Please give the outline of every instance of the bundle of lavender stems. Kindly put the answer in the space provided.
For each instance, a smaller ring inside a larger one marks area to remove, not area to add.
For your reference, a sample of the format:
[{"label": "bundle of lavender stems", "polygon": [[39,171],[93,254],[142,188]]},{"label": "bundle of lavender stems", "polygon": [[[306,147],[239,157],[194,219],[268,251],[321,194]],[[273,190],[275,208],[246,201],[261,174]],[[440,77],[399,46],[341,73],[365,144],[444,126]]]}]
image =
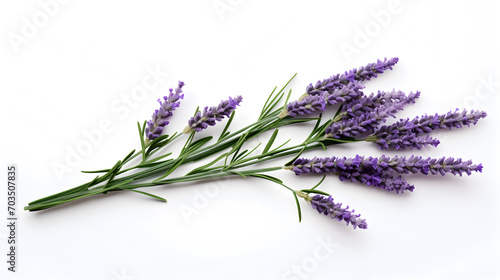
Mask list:
[{"label": "bundle of lavender stems", "polygon": [[[407,157],[370,156],[309,158],[300,157],[305,150],[326,149],[330,146],[364,141],[372,143],[382,150],[420,149],[441,144],[439,140],[427,135],[436,130],[469,127],[487,115],[482,111],[453,110],[443,114],[422,115],[411,119],[401,119],[391,124],[385,124],[389,117],[396,118],[395,114],[406,106],[414,103],[421,96],[419,91],[407,93],[395,90],[368,94],[363,93],[364,83],[393,68],[399,58],[390,58],[347,71],[307,86],[305,92],[297,101],[288,102],[292,91],[285,92],[286,88],[294,77],[280,90],[274,89],[265,103],[256,121],[234,132],[228,132],[237,108],[242,102],[242,96],[230,97],[217,105],[197,110],[184,130],[170,135],[165,133],[170,120],[183,98],[184,82],[180,81],[175,89],[158,101],[160,105],[149,120],[137,124],[141,147],[137,151],[133,150],[109,169],[81,172],[101,174],[87,183],[29,203],[24,210],[35,211],[47,209],[82,198],[118,191],[132,191],[166,202],[166,199],[138,189],[231,176],[245,178],[250,177],[271,181],[290,191],[295,200],[300,222],[301,210],[299,199],[303,199],[319,213],[357,228],[367,229],[367,222],[351,209],[335,201],[331,195],[318,189],[327,174],[336,175],[342,181],[354,182],[396,193],[412,192],[415,187],[405,180],[405,174],[439,175],[459,175],[482,171],[483,166],[468,160],[450,157],[430,158],[414,155]],[[279,179],[266,173],[280,171],[291,171],[300,176],[312,173],[323,174],[321,181],[314,187],[307,189],[294,189]],[[287,145],[290,140],[280,144],[274,144],[280,128],[308,122],[316,123],[305,140],[297,145]],[[268,131],[273,131],[263,150],[257,153],[258,145],[252,149],[244,149],[248,141]],[[213,136],[197,137],[199,132],[217,124],[226,118],[228,119],[224,128],[215,141]],[[248,168],[263,162],[287,156],[291,157],[281,166],[254,169]],[[171,175],[180,165],[194,164],[194,169],[182,176],[174,177]],[[176,152],[176,156],[166,151],[169,144],[184,138],[185,142],[181,150]],[[334,118],[324,119],[321,112],[336,109]],[[213,159],[205,164],[195,163],[206,158]]]}]

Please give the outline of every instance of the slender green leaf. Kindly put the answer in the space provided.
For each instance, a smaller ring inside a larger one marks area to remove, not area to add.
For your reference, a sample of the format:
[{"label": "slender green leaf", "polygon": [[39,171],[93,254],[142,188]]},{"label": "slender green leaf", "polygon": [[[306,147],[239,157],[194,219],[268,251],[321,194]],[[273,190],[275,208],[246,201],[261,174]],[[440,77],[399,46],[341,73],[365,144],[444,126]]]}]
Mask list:
[{"label": "slender green leaf", "polygon": [[146,159],[145,150],[145,144],[143,134],[143,130],[142,132],[140,124],[141,123],[137,122],[139,133],[140,140],[141,144],[142,160],[144,161]]},{"label": "slender green leaf", "polygon": [[288,106],[288,102],[290,98],[292,91],[292,89],[290,89],[288,94],[286,98],[284,103],[283,108],[285,111],[287,104]]},{"label": "slender green leaf", "polygon": [[278,134],[279,130],[277,129],[275,129],[269,140],[264,149],[262,153],[262,154],[266,154],[269,150],[274,142]]},{"label": "slender green leaf", "polygon": [[326,175],[324,175],[322,179],[313,187],[310,189],[313,190],[315,189],[322,184],[326,177]]},{"label": "slender green leaf", "polygon": [[269,175],[263,174],[259,174],[253,173],[255,174],[248,174],[247,176],[255,177],[260,178],[271,181],[278,184],[282,185],[283,183],[283,181],[275,177]]},{"label": "slender green leaf", "polygon": [[167,202],[167,200],[161,197],[146,192],[133,189],[126,189],[124,190],[128,190],[138,193],[149,196],[153,198],[157,199],[164,202]]},{"label": "slender green leaf", "polygon": [[122,161],[123,165],[124,164],[129,161],[132,156],[135,152],[136,151],[135,149],[131,151]]},{"label": "slender green leaf", "polygon": [[289,139],[282,144],[271,151],[272,152],[276,151],[291,141],[291,139]]},{"label": "slender green leaf", "polygon": [[310,193],[314,193],[324,195],[329,196],[331,195],[325,192],[313,189],[305,189],[301,190],[301,191],[308,194]]},{"label": "slender green leaf", "polygon": [[304,145],[299,153],[296,153],[298,154],[283,166],[288,166],[292,164],[293,164],[293,161],[294,163],[296,159],[303,153],[307,146],[307,145],[308,144]]},{"label": "slender green leaf", "polygon": [[159,156],[155,158],[145,162],[138,165],[137,167],[144,167],[145,165],[153,163],[171,155],[172,155],[171,151],[170,153],[165,154],[161,156]]},{"label": "slender green leaf", "polygon": [[181,157],[177,159],[176,159],[173,164],[167,171],[166,173],[159,178],[153,181],[153,183],[158,181],[166,177],[172,173],[177,168],[182,164],[185,158],[186,157]]},{"label": "slender green leaf", "polygon": [[103,170],[88,171],[83,171],[83,170],[80,172],[85,173],[105,173],[109,172],[110,169],[101,169]]},{"label": "slender green leaf", "polygon": [[268,97],[262,108],[261,113],[259,117],[259,120],[261,120],[263,116],[265,110],[269,101],[273,95],[275,91],[277,88],[277,86],[276,86]]},{"label": "slender green leaf", "polygon": [[194,169],[185,175],[190,175],[202,172],[204,170],[209,167],[210,167],[214,164],[221,160],[222,158],[226,157],[228,153],[224,153],[212,161],[204,165]]},{"label": "slender green leaf", "polygon": [[227,171],[230,173],[238,175],[244,178],[246,178],[245,174],[240,172],[234,171]]},{"label": "slender green leaf", "polygon": [[226,132],[228,129],[234,117],[236,110],[232,110],[234,111],[232,112],[229,119],[220,135],[220,136],[217,141],[218,142],[225,137],[226,134],[227,136]]},{"label": "slender green leaf", "polygon": [[197,140],[193,142],[186,148],[186,152],[189,153],[196,150],[204,145],[208,142],[213,139],[213,136],[208,136]]},{"label": "slender green leaf", "polygon": [[298,212],[299,222],[301,222],[302,217],[300,204],[296,193],[292,191],[293,195],[295,199],[296,204]]}]

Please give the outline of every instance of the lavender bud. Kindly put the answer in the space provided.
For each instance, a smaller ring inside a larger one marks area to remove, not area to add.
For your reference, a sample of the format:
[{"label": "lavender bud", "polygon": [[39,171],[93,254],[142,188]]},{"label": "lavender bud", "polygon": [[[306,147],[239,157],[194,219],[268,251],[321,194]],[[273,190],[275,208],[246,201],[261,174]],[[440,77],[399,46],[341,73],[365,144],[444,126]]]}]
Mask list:
[{"label": "lavender bud", "polygon": [[163,131],[164,127],[169,124],[168,119],[173,115],[173,111],[180,106],[180,99],[183,99],[182,88],[185,82],[179,81],[178,86],[174,91],[171,87],[169,90],[169,95],[163,97],[164,101],[158,100],[160,104],[160,108],[156,110],[151,119],[147,123],[147,125],[145,129],[145,133],[148,139],[149,140],[153,140],[159,137]]},{"label": "lavender bud", "polygon": [[188,121],[188,125],[183,132],[187,134],[193,131],[199,132],[205,129],[209,126],[214,126],[217,121],[221,121],[225,117],[229,117],[234,110],[239,105],[242,100],[242,96],[238,96],[233,99],[230,96],[228,100],[222,100],[218,106],[213,106],[209,108],[208,106],[204,108],[203,112],[197,112],[195,116]]}]

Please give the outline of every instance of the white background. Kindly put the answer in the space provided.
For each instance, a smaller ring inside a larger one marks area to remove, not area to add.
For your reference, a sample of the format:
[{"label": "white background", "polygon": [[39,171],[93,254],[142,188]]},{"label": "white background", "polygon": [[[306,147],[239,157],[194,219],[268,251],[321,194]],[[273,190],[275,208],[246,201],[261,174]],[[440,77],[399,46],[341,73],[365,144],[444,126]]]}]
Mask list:
[{"label": "white background", "polygon": [[[328,177],[321,189],[334,194],[335,200],[349,205],[367,219],[369,230],[356,230],[318,214],[302,201],[303,221],[299,224],[293,198],[284,188],[256,179],[233,179],[154,188],[149,191],[168,198],[166,205],[135,193],[117,193],[86,200],[43,212],[29,213],[18,209],[18,273],[6,272],[7,227],[0,226],[1,279],[344,279],[499,279],[499,244],[498,135],[500,78],[498,1],[226,1],[139,1],[75,1],[44,7],[49,1],[3,1],[0,5],[0,78],[2,135],[0,145],[2,171],[11,162],[19,166],[18,206],[89,180],[93,177],[78,170],[108,168],[139,145],[135,122],[149,118],[160,98],[181,79],[186,82],[184,100],[172,120],[169,132],[181,130],[197,105],[216,105],[221,99],[240,94],[245,98],[235,117],[235,128],[251,122],[273,86],[282,85],[295,73],[299,74],[290,86],[296,99],[310,82],[386,57],[398,56],[400,61],[395,69],[366,84],[366,92],[396,88],[407,92],[421,89],[423,97],[397,117],[442,113],[458,107],[486,110],[489,116],[474,127],[432,134],[442,140],[440,146],[419,151],[382,151],[367,143],[338,146],[326,152],[309,152],[307,156],[322,155],[351,156],[358,154],[379,156],[383,153],[391,155],[455,156],[483,163],[485,172],[467,177],[411,176],[407,179],[417,187],[413,193],[397,195]],[[297,177],[290,172],[273,172],[294,188],[312,187],[321,177],[314,176]],[[96,133],[103,121],[112,125],[78,158],[67,158],[88,141],[85,133]],[[152,89],[139,96],[136,92],[153,68],[162,72]],[[309,126],[282,129],[279,139],[302,140]],[[6,188],[0,195],[1,217],[6,215]],[[55,165],[66,165],[68,170],[57,177]],[[204,136],[220,132],[221,125],[204,132]],[[284,164],[284,158],[270,165]],[[5,170],[0,177],[6,183]]]}]

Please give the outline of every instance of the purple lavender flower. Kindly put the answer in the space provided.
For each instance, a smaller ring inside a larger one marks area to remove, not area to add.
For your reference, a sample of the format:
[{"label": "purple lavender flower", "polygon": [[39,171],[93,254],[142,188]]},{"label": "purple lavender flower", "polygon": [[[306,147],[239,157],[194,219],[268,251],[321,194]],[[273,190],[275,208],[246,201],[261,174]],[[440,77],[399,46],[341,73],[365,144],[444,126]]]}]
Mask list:
[{"label": "purple lavender flower", "polygon": [[233,99],[230,96],[228,100],[222,100],[218,106],[213,106],[209,108],[208,106],[204,108],[203,112],[197,112],[195,116],[188,121],[188,125],[183,132],[187,134],[193,131],[199,132],[205,129],[209,126],[214,126],[217,121],[221,121],[225,117],[229,117],[236,108],[242,100],[242,96],[238,96]]},{"label": "purple lavender flower", "polygon": [[373,132],[382,122],[385,122],[387,117],[394,114],[392,113],[400,109],[395,106],[392,106],[387,108],[384,106],[380,106],[372,112],[363,114],[357,117],[339,122],[335,122],[325,129],[325,137],[338,139],[342,137],[355,137],[361,134]]},{"label": "purple lavender flower", "polygon": [[175,109],[180,106],[180,99],[183,99],[182,88],[185,82],[179,81],[178,86],[174,91],[171,87],[169,90],[169,95],[163,97],[164,101],[162,102],[160,98],[158,101],[160,104],[160,109],[155,110],[155,112],[152,116],[151,120],[147,122],[147,125],[145,129],[145,133],[148,139],[149,140],[153,140],[159,137],[163,131],[164,127],[169,124],[168,119],[172,116]]},{"label": "purple lavender flower", "polygon": [[430,174],[434,175],[439,174],[443,176],[447,173],[460,176],[464,173],[470,176],[472,172],[482,172],[483,167],[482,164],[473,164],[471,160],[464,161],[460,158],[447,157],[435,158],[424,158],[420,156],[413,156],[413,155],[408,158],[404,157],[396,157],[391,158],[384,156],[379,157],[377,165],[379,170],[396,172],[400,174],[419,173],[426,175]]},{"label": "purple lavender flower", "polygon": [[320,214],[324,214],[326,216],[330,216],[330,218],[335,219],[339,221],[345,221],[347,225],[351,224],[355,230],[356,228],[367,229],[367,224],[365,219],[361,219],[359,214],[354,214],[355,210],[349,210],[349,206],[343,207],[341,203],[337,203],[333,202],[332,196],[327,197],[320,195],[316,195],[309,199],[313,208],[317,210]]},{"label": "purple lavender flower", "polygon": [[321,95],[307,96],[300,100],[291,102],[287,104],[287,108],[278,116],[281,118],[288,116],[293,117],[300,115],[308,114],[320,111],[324,111],[326,108],[326,101],[324,95],[320,94]]},{"label": "purple lavender flower", "polygon": [[461,176],[464,173],[470,176],[472,171],[481,172],[483,168],[482,164],[473,164],[471,160],[464,161],[460,158],[454,159],[453,157],[431,158],[424,158],[420,156],[400,157],[396,156],[392,158],[383,155],[380,158],[359,156],[352,158],[343,158],[331,157],[307,159],[303,158],[297,159],[291,166],[287,166],[286,169],[291,169],[298,175],[310,173],[335,173],[347,177],[351,176],[357,172],[362,172],[366,173],[365,170],[369,170],[380,173],[390,173],[399,174],[420,173],[425,175],[432,174],[432,175],[439,174],[444,175],[448,173]]},{"label": "purple lavender flower", "polygon": [[285,168],[290,169],[298,175],[309,173],[332,173],[338,175],[340,181],[348,181],[357,182],[383,189],[389,191],[399,193],[404,193],[404,191],[413,191],[414,186],[409,184],[401,176],[380,170],[377,166],[377,158],[369,157],[357,156],[354,158],[348,158],[344,157],[340,158],[336,157],[316,158],[311,159],[299,158],[292,165]]},{"label": "purple lavender flower", "polygon": [[429,135],[425,135],[419,136],[415,133],[408,132],[406,133],[386,134],[372,135],[367,137],[366,141],[376,143],[380,149],[386,149],[393,148],[397,150],[402,150],[408,148],[421,150],[422,148],[430,145],[436,147],[441,143],[438,139],[430,137]]},{"label": "purple lavender flower", "polygon": [[396,57],[388,60],[386,59],[383,61],[378,60],[376,63],[370,63],[365,66],[362,66],[358,68],[355,68],[343,74],[338,74],[331,77],[322,81],[318,81],[315,85],[311,84],[306,88],[306,93],[310,95],[316,95],[322,92],[333,92],[334,90],[339,88],[343,85],[347,85],[356,81],[361,82],[365,80],[369,80],[373,78],[376,78],[378,74],[383,73],[388,69],[392,70],[392,67],[398,62],[398,58]]},{"label": "purple lavender flower", "polygon": [[348,84],[349,85],[342,85],[329,92],[323,92],[326,100],[329,105],[335,105],[335,104],[349,101],[357,99],[363,96],[361,89],[365,88],[361,83],[356,81]]},{"label": "purple lavender flower", "polygon": [[394,148],[399,149],[412,148],[420,149],[425,146],[429,145],[436,146],[439,144],[439,140],[421,134],[430,132],[439,129],[445,129],[460,128],[466,125],[476,124],[482,118],[486,117],[486,112],[473,110],[469,113],[465,110],[458,112],[458,109],[453,112],[451,111],[446,114],[439,115],[437,114],[430,116],[426,115],[412,119],[403,119],[391,125],[383,125],[365,140],[376,143],[382,149]]},{"label": "purple lavender flower", "polygon": [[346,119],[358,117],[366,113],[371,113],[377,108],[382,106],[386,107],[390,107],[397,103],[404,104],[414,104],[416,99],[420,97],[420,92],[412,93],[412,92],[407,96],[401,91],[393,90],[389,92],[380,91],[376,94],[373,93],[368,96],[364,96],[358,99],[352,101],[343,105],[341,112],[334,120],[334,122],[342,119]]},{"label": "purple lavender flower", "polygon": [[344,121],[339,122],[334,119],[332,124],[325,129],[325,137],[338,139],[342,137],[355,137],[361,134],[373,133],[378,128],[381,123],[385,122],[389,116],[395,117],[395,113],[403,109],[407,104],[414,103],[415,99],[419,97],[420,93],[418,92],[415,94],[411,93],[407,98],[402,98],[398,101],[393,101],[387,102],[383,105],[379,105],[374,108],[367,106],[358,106],[354,104],[356,110],[363,110],[368,111],[352,118],[343,120]]},{"label": "purple lavender flower", "polygon": [[454,112],[451,111],[445,114],[439,115],[438,114],[432,115],[426,115],[412,119],[403,119],[389,126],[383,126],[374,134],[385,133],[393,133],[396,131],[402,132],[407,131],[413,132],[418,134],[431,132],[431,131],[439,129],[445,129],[460,128],[466,125],[470,127],[471,124],[476,125],[480,118],[484,118],[488,115],[483,111],[476,111],[472,110],[468,114],[466,109],[460,112],[457,108]]}]

